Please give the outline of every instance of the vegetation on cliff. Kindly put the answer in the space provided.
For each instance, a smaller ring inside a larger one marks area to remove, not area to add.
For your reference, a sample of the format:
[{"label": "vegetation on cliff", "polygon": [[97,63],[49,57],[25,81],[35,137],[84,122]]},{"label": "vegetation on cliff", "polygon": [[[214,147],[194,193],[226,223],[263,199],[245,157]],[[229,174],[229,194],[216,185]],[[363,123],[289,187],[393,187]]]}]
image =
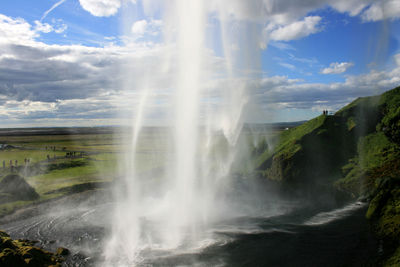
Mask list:
[{"label": "vegetation on cliff", "polygon": [[273,150],[267,149],[256,158],[256,166],[258,173],[262,176],[272,180],[276,180],[289,187],[295,186],[299,189],[307,189],[313,191],[333,186],[338,190],[354,197],[371,195],[377,187],[376,182],[384,175],[393,178],[388,170],[383,170],[379,173],[378,169],[388,165],[392,161],[399,159],[400,151],[400,119],[400,86],[379,96],[359,98],[332,115],[321,115],[299,126],[283,132],[279,137]]},{"label": "vegetation on cliff", "polygon": [[35,241],[21,240],[15,240],[11,239],[7,233],[0,231],[0,266],[30,266],[34,267],[57,266],[61,266],[61,262],[64,260],[62,255],[66,255],[65,249],[61,248],[57,251],[57,254],[55,254],[34,246]]},{"label": "vegetation on cliff", "polygon": [[307,122],[300,126],[287,130],[280,135],[274,150],[266,150],[255,160],[258,174],[269,179],[279,181],[283,188],[291,191],[295,190],[307,195],[316,195],[325,193],[330,190],[355,198],[361,197],[371,201],[366,217],[372,222],[378,236],[383,242],[385,258],[384,265],[391,266],[400,264],[400,114],[400,86],[381,95],[377,96],[359,98],[332,115],[322,115]]}]

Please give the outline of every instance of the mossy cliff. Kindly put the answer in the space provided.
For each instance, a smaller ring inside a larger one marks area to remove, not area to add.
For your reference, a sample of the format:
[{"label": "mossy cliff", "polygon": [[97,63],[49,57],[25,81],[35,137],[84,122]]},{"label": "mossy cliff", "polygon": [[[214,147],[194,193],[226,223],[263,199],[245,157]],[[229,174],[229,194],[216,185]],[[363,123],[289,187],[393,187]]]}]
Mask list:
[{"label": "mossy cliff", "polygon": [[317,197],[331,193],[336,197],[362,198],[370,201],[367,218],[372,222],[378,236],[382,238],[385,254],[385,266],[400,265],[400,118],[400,86],[381,95],[377,96],[359,98],[332,115],[322,115],[296,127],[283,132],[279,137],[273,150],[266,150],[256,159],[257,175],[279,182],[283,191],[309,197]]},{"label": "mossy cliff", "polygon": [[34,246],[34,242],[26,240],[12,240],[9,235],[4,232],[0,231],[0,266],[30,266],[34,267],[55,266],[61,266],[61,262],[63,261],[63,257],[60,255],[65,255],[65,252],[59,250],[57,255]]}]

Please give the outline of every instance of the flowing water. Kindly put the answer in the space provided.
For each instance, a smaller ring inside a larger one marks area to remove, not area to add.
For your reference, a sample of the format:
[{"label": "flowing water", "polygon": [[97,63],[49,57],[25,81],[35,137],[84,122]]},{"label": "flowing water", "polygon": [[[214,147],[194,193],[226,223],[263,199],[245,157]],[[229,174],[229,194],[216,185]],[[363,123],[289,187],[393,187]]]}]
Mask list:
[{"label": "flowing water", "polygon": [[[338,209],[301,205],[297,202],[279,200],[275,199],[264,199],[265,203],[257,212],[251,215],[230,217],[211,224],[203,236],[202,241],[190,246],[183,246],[173,249],[160,247],[144,249],[137,256],[135,264],[120,263],[111,266],[374,266],[381,252],[379,241],[374,238],[365,219],[366,204],[357,202],[348,204]],[[105,219],[115,204],[111,196],[103,190],[96,193],[89,192],[32,207],[11,216],[7,216],[0,221],[1,228],[11,234],[12,238],[26,238],[38,241],[37,245],[53,251],[60,246],[71,248],[71,255],[67,258],[66,266],[104,266],[103,245],[108,242],[108,231],[113,222]],[[150,230],[160,226],[148,221],[143,221],[143,231]]]},{"label": "flowing water", "polygon": [[[259,71],[259,61],[253,56],[259,51],[257,38],[242,39],[259,28],[256,23],[241,23],[231,18],[219,1],[185,0],[174,0],[163,6],[165,14],[163,16],[163,37],[167,53],[159,58],[160,65],[165,66],[161,72],[144,68],[143,74],[145,78],[139,88],[131,88],[129,69],[126,74],[125,90],[141,91],[140,101],[133,113],[131,140],[126,141],[131,145],[130,155],[124,158],[123,174],[115,190],[116,202],[112,216],[111,233],[104,249],[105,265],[134,264],[141,262],[144,251],[185,250],[201,247],[214,239],[212,229],[217,222],[243,214],[246,210],[237,210],[237,205],[231,205],[232,200],[225,197],[230,194],[231,166],[239,152],[242,156],[247,151],[238,149],[243,122],[243,111],[248,101],[245,79]],[[168,87],[170,91],[168,98],[169,104],[163,112],[168,113],[167,126],[169,130],[163,149],[153,147],[154,158],[160,150],[164,149],[168,155],[162,165],[162,171],[157,174],[157,183],[152,183],[149,190],[149,180],[155,179],[139,172],[141,162],[138,158],[139,148],[144,141],[143,136],[144,127],[148,125],[148,115],[153,114],[152,103],[159,100],[158,88],[150,86],[156,74],[170,76]],[[221,61],[220,69],[211,69],[215,64],[209,61],[216,58]],[[220,84],[211,88],[207,85],[214,82]],[[219,45],[209,46],[213,41]]]}]

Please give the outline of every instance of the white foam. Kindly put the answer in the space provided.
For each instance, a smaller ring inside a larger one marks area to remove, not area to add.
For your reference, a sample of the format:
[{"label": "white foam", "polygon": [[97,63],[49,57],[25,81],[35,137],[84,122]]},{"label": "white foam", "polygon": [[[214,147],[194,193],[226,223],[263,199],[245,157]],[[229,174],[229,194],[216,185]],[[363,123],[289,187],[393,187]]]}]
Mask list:
[{"label": "white foam", "polygon": [[355,202],[343,207],[343,208],[336,209],[328,212],[321,212],[304,222],[304,225],[318,225],[327,224],[333,221],[341,219],[348,216],[354,211],[362,208],[366,206],[368,204],[361,202]]}]

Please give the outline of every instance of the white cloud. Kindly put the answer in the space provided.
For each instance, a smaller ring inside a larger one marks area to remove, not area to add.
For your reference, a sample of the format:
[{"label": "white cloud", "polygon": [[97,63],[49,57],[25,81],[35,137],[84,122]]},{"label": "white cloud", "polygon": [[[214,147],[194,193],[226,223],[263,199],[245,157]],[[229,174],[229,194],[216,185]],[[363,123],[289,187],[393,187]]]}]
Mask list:
[{"label": "white cloud", "polygon": [[[400,85],[400,65],[398,65],[393,70],[379,71],[373,70],[368,73],[361,75],[353,75],[347,76],[345,82],[329,83],[325,84],[321,83],[309,83],[302,81],[290,79],[284,76],[276,76],[264,78],[260,81],[260,84],[253,89],[255,99],[268,108],[287,109],[287,108],[306,109],[314,109],[318,110],[323,101],[325,109],[336,110],[342,107],[356,98],[362,96],[366,96],[380,94],[386,90],[394,88]],[[395,60],[400,59],[400,53],[394,56]]]},{"label": "white cloud", "polygon": [[145,36],[143,35],[155,36],[159,35],[161,29],[160,29],[163,24],[164,23],[160,20],[155,20],[153,19],[149,21],[145,20],[140,20],[133,23],[131,28],[131,32],[135,38],[139,38]]},{"label": "white cloud", "polygon": [[142,35],[146,32],[147,26],[148,24],[146,20],[140,20],[135,22],[134,22],[131,28],[131,32],[134,34],[138,35]]},{"label": "white cloud", "polygon": [[0,14],[0,43],[13,43],[17,44],[29,42],[39,35],[32,29],[31,25],[21,18],[16,18],[14,19],[10,17]]},{"label": "white cloud", "polygon": [[333,8],[342,13],[348,13],[352,16],[356,16],[360,14],[363,10],[363,9],[369,5],[369,3],[373,2],[373,0],[335,0],[331,1],[327,1],[329,5],[331,5]]},{"label": "white cloud", "polygon": [[300,21],[297,21],[288,25],[280,27],[272,31],[270,34],[271,39],[277,41],[287,41],[299,39],[319,31],[321,30],[317,27],[321,20],[321,17],[317,16],[309,16]]},{"label": "white cloud", "polygon": [[62,24],[58,26],[56,26],[58,27],[54,29],[54,33],[55,32],[59,34],[62,33],[66,31],[68,27],[66,24]]},{"label": "white cloud", "polygon": [[[112,45],[108,47],[89,47],[81,45],[49,45],[36,41],[40,32],[24,20],[0,15],[0,110],[11,113],[11,105],[14,105],[14,113],[0,114],[0,118],[5,120],[14,116],[19,119],[49,120],[56,119],[64,120],[83,119],[87,120],[112,117],[121,110],[130,115],[127,99],[139,99],[137,90],[147,81],[148,86],[161,89],[156,98],[160,100],[152,103],[152,110],[162,110],[168,103],[168,98],[174,66],[165,67],[159,59],[166,54],[165,47],[154,45],[150,47],[145,43],[128,45],[124,47]],[[318,84],[292,79],[283,76],[267,77],[260,81],[256,80],[247,81],[253,95],[264,104],[274,104],[289,108],[317,108],[323,103],[330,103],[331,107],[343,105],[355,97],[362,95],[375,94],[394,87],[400,84],[400,54],[395,56],[397,67],[390,71],[372,71],[366,75],[348,76],[344,83]],[[274,23],[268,32],[273,32],[283,40],[297,38],[318,29],[319,22],[309,23],[309,27],[296,25],[307,24],[305,19],[297,16],[303,12],[275,3],[268,12],[274,14],[274,20],[282,23]],[[156,35],[162,25],[161,21],[147,20],[142,28],[138,27],[133,33]],[[343,73],[352,63],[345,62],[341,63],[332,63],[326,72]],[[211,67],[210,72],[224,64],[220,58],[211,55],[213,64],[204,64]],[[313,64],[314,60],[291,57],[291,60]],[[215,89],[222,84],[217,81],[209,85]],[[28,113],[23,113],[26,106],[30,107]],[[60,29],[52,23],[55,32]],[[147,80],[146,75],[151,75],[151,79]],[[142,70],[152,70],[151,74]],[[128,89],[122,93],[120,88]],[[308,4],[315,2],[309,0]]]},{"label": "white cloud", "polygon": [[[48,45],[36,40],[39,35],[38,28],[43,27],[43,23],[36,23],[37,29],[22,19],[14,19],[0,14],[0,118],[6,120],[27,120],[26,124],[41,119],[71,119],[87,118],[87,122],[101,118],[105,119],[115,117],[118,111],[124,111],[130,114],[131,107],[125,101],[136,97],[123,92],[122,88],[133,93],[144,84],[143,66],[153,70],[154,76],[147,85],[162,89],[169,84],[164,75],[158,72],[159,66],[159,59],[163,53],[157,45],[137,44],[133,43],[125,47],[111,45],[106,47],[91,47],[80,45]],[[127,70],[132,78],[129,82],[125,83],[123,78],[124,74],[120,69]],[[63,105],[63,103],[75,103],[73,108],[69,105]],[[46,33],[49,29],[43,29]]]},{"label": "white cloud", "polygon": [[271,42],[270,45],[281,50],[297,50],[294,47],[287,43],[281,42]]},{"label": "white cloud", "polygon": [[322,69],[321,72],[323,74],[339,74],[344,72],[349,68],[355,65],[351,62],[345,62],[337,63],[339,62],[335,62],[330,64],[330,67]]},{"label": "white cloud", "polygon": [[37,20],[33,23],[35,23],[35,31],[39,32],[48,33],[53,31],[54,29],[50,24],[46,23],[41,23],[41,22]]},{"label": "white cloud", "polygon": [[105,17],[111,16],[116,14],[121,6],[121,0],[79,0],[81,7],[90,13],[94,16]]},{"label": "white cloud", "polygon": [[297,68],[293,65],[285,62],[280,62],[277,64],[281,65],[281,66],[291,70],[295,70]]},{"label": "white cloud", "polygon": [[55,24],[54,26],[49,24],[50,23],[43,23],[37,20],[34,21],[35,25],[34,30],[37,32],[47,33],[54,32],[59,34],[65,32],[67,28],[68,28],[66,24],[62,23],[62,20],[57,20],[51,21]]},{"label": "white cloud", "polygon": [[400,18],[400,1],[398,0],[384,0],[380,1],[377,1],[370,6],[369,5],[368,9],[363,12],[362,17],[364,21],[377,21],[385,19],[389,19]]}]

